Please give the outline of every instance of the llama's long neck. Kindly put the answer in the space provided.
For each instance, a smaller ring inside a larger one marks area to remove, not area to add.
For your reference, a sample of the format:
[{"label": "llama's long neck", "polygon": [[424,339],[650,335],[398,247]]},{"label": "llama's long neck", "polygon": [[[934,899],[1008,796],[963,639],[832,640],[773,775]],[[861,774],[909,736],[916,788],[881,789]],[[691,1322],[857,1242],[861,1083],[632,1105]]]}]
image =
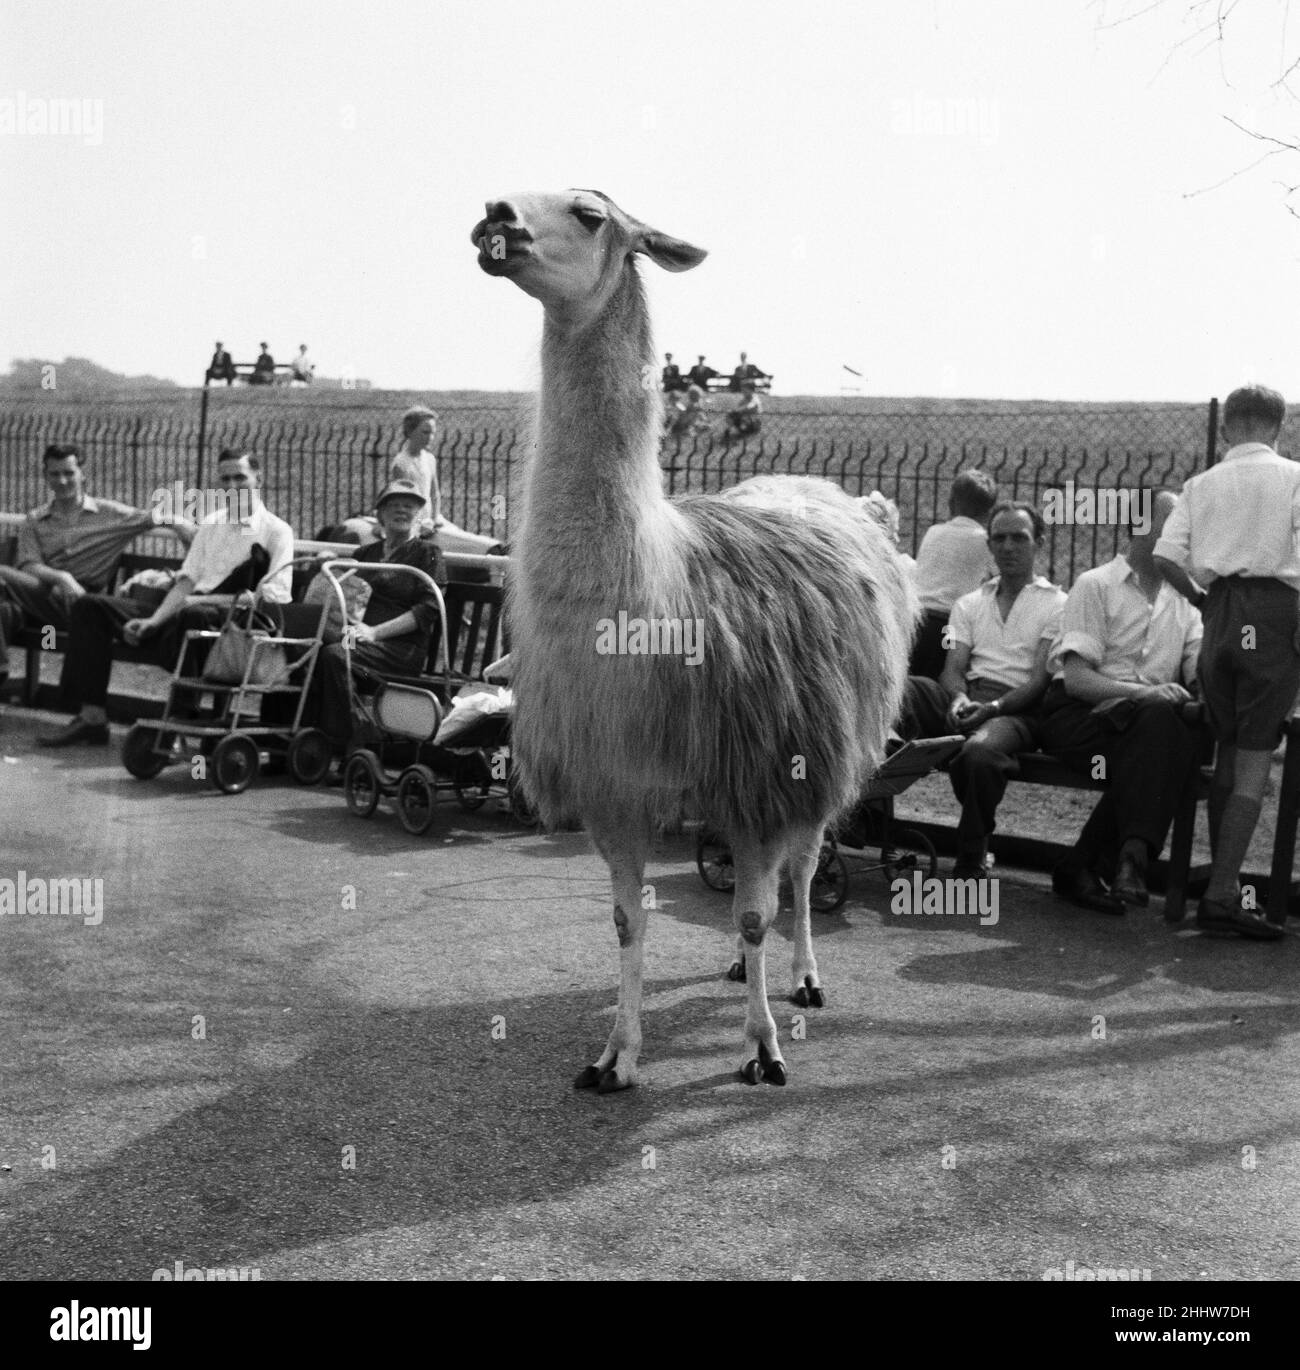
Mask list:
[{"label": "llama's long neck", "polygon": [[588,577],[622,575],[629,561],[642,553],[647,540],[663,542],[661,523],[672,518],[663,495],[657,454],[661,412],[657,386],[644,383],[654,373],[653,348],[643,288],[635,268],[629,262],[599,318],[579,328],[547,313],[543,339],[538,451],[529,484],[526,545],[531,552],[561,559],[570,575],[584,568]]}]

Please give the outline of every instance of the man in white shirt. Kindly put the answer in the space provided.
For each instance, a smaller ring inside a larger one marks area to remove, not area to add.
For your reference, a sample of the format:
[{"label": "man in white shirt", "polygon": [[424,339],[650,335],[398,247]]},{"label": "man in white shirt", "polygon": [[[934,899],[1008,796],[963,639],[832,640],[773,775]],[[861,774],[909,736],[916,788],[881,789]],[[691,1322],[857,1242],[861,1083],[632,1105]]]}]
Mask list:
[{"label": "man in white shirt", "polygon": [[1239,874],[1259,819],[1273,752],[1300,687],[1300,466],[1273,450],[1287,413],[1282,395],[1259,385],[1235,389],[1224,403],[1222,428],[1229,449],[1221,462],[1188,481],[1155,549],[1156,564],[1173,587],[1201,609],[1205,626],[1200,665],[1201,689],[1218,748],[1209,805],[1213,863],[1209,886],[1197,909],[1197,927],[1211,936],[1242,936],[1255,940],[1277,940],[1284,934],[1282,924],[1269,922],[1239,890]]},{"label": "man in white shirt", "polygon": [[1055,892],[1082,907],[1122,915],[1126,904],[1147,905],[1146,872],[1163,848],[1180,798],[1194,782],[1198,750],[1192,725],[1183,719],[1183,705],[1190,701],[1202,635],[1200,614],[1162,579],[1151,555],[1177,499],[1170,491],[1155,492],[1149,517],[1130,530],[1127,552],[1080,576],[1067,600],[1053,663],[1058,669],[1042,709],[1041,745],[1068,765],[1109,782],[1072,851],[1052,875]]},{"label": "man in white shirt", "polygon": [[[234,595],[251,603],[255,591],[267,607],[290,603],[294,536],[290,525],[269,512],[260,497],[260,464],[256,455],[223,451],[218,462],[218,478],[224,490],[235,492],[235,516],[220,508],[201,523],[172,589],[151,614],[141,602],[124,596],[84,595],[74,603],[70,617],[70,641],[60,681],[65,705],[76,712],[73,720],[55,732],[37,737],[41,746],[59,747],[80,743],[105,743],[109,740],[106,707],[114,641],[118,635],[131,646],[149,643],[152,659],[161,665],[173,665],[184,632],[189,628],[213,626],[223,620]],[[190,603],[192,594],[207,602]]]},{"label": "man in white shirt", "polygon": [[1045,544],[1045,525],[1039,512],[1027,503],[1001,503],[991,511],[988,538],[999,575],[955,602],[948,628],[950,645],[941,679],[910,676],[898,732],[909,738],[965,733],[969,738],[949,766],[949,776],[962,809],[958,827],[958,856],[952,874],[958,878],[982,878],[986,873],[987,844],[995,828],[995,810],[1017,768],[1016,755],[1037,748],[1037,707],[1048,685],[1047,654],[1058,632],[1066,595],[1034,571],[1037,556]]},{"label": "man in white shirt", "polygon": [[997,500],[997,486],[992,477],[980,470],[959,472],[949,491],[950,520],[928,528],[916,557],[916,587],[924,615],[909,665],[909,674],[938,678],[944,668],[946,652],[943,636],[954,603],[993,575],[996,569],[988,544],[986,521]]}]

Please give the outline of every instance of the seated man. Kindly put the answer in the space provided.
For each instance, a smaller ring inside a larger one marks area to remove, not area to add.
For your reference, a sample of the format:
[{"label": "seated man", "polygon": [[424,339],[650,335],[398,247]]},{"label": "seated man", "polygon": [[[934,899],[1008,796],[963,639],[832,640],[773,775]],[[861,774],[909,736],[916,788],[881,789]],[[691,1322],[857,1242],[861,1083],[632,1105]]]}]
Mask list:
[{"label": "seated man", "polygon": [[955,602],[949,626],[951,644],[940,680],[910,675],[898,732],[906,739],[964,733],[969,737],[948,768],[954,792],[962,806],[958,829],[958,855],[952,871],[955,878],[985,877],[988,840],[995,829],[996,808],[1017,768],[1016,755],[1038,747],[1037,707],[1046,689],[1048,652],[1057,634],[1066,597],[1061,589],[1035,573],[1036,558],[1044,543],[1045,525],[1039,512],[1029,504],[1000,503],[992,510],[988,539],[1000,575]]},{"label": "seated man", "polygon": [[308,357],[307,344],[300,344],[298,355],[291,362],[291,380],[296,383],[309,384],[313,381],[315,365]]},{"label": "seated man", "polygon": [[688,372],[687,379],[690,384],[698,387],[702,391],[707,391],[709,382],[718,376],[718,372],[706,364],[705,354],[700,354],[697,363]]},{"label": "seated man", "polygon": [[753,382],[769,378],[759,367],[747,361],[747,353],[741,351],[740,360],[731,377],[728,386],[729,390],[736,392],[743,390],[746,382]]},{"label": "seated man", "polygon": [[216,341],[214,353],[204,379],[209,381],[225,379],[228,387],[232,385],[236,375],[235,367],[230,353],[224,349],[222,341]]},{"label": "seated man", "polygon": [[665,353],[665,362],[661,376],[661,389],[668,394],[673,394],[685,389],[686,383],[682,376],[680,369],[672,360],[673,353]]},{"label": "seated man", "polygon": [[375,509],[384,536],[358,549],[355,560],[378,563],[375,571],[356,572],[370,583],[371,591],[362,622],[350,629],[353,639],[350,649],[341,644],[327,646],[320,655],[313,681],[313,713],[318,725],[330,739],[335,754],[341,756],[348,746],[352,730],[347,670],[350,661],[354,677],[421,674],[428,655],[430,635],[439,618],[436,599],[420,578],[405,572],[382,572],[378,565],[400,563],[426,572],[441,588],[446,582],[445,567],[435,541],[417,537],[419,522],[426,509],[425,497],[414,482],[396,479],[381,492]]},{"label": "seated man", "polygon": [[979,470],[964,470],[955,477],[949,491],[950,518],[927,529],[917,554],[917,590],[924,616],[909,663],[909,673],[937,679],[944,668],[946,652],[943,637],[954,602],[975,589],[996,570],[988,546],[986,520],[997,499],[997,485],[991,476]]},{"label": "seated man", "polygon": [[[1200,614],[1163,579],[1153,560],[1153,549],[1177,498],[1168,491],[1156,491],[1142,524],[1130,527],[1127,551],[1103,566],[1081,574],[1068,597],[1055,658],[1062,666],[1043,706],[1042,747],[1085,774],[1094,775],[1102,758],[1108,785],[1069,855],[1052,875],[1055,892],[1086,908],[1120,914],[1128,903],[1147,905],[1146,869],[1163,848],[1178,802],[1195,779],[1197,752],[1192,727],[1182,718],[1182,705],[1192,698],[1184,683],[1194,681],[1202,632]],[[1109,894],[1103,881],[1114,879]]]},{"label": "seated man", "polygon": [[250,378],[250,383],[256,385],[273,385],[275,378],[275,360],[269,352],[267,342],[259,343],[261,349],[260,353],[254,364],[254,368]]},{"label": "seated man", "polygon": [[746,381],[743,386],[743,397],[740,403],[726,415],[727,428],[724,437],[727,441],[735,437],[743,438],[757,434],[761,428],[762,404],[752,381]]},{"label": "seated man", "polygon": [[[218,463],[218,478],[225,489],[240,492],[243,515],[235,518],[226,508],[215,511],[199,528],[175,582],[160,605],[149,614],[147,606],[132,598],[85,594],[74,603],[70,617],[71,638],[61,677],[65,707],[75,711],[74,719],[54,733],[37,737],[39,745],[59,747],[77,743],[108,743],[106,704],[114,640],[118,635],[131,646],[149,643],[150,658],[160,665],[173,666],[185,629],[217,626],[224,619],[232,596],[251,598],[255,590],[269,606],[290,602],[294,535],[289,525],[269,512],[259,497],[260,464],[256,455],[224,451]],[[192,593],[204,597],[206,603],[187,604]]]},{"label": "seated man", "polygon": [[196,531],[192,523],[85,494],[85,471],[76,444],[47,446],[42,459],[44,475],[53,499],[29,513],[19,533],[15,568],[0,567],[0,686],[8,678],[8,634],[27,621],[67,632],[71,606],[85,594],[106,591],[124,548],[142,532],[167,526],[188,546]]}]

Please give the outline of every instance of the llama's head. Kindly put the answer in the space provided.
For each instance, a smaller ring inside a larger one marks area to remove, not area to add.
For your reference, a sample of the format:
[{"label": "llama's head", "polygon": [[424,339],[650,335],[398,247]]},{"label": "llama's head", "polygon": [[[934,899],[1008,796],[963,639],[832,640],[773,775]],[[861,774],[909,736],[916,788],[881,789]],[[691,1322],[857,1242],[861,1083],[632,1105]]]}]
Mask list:
[{"label": "llama's head", "polygon": [[526,193],[487,202],[485,218],[472,229],[471,240],[479,252],[479,266],[489,274],[507,277],[551,312],[579,325],[599,315],[636,253],[643,253],[668,271],[684,271],[700,263],[707,252],[654,229],[628,215],[600,191],[572,190],[560,193]]}]

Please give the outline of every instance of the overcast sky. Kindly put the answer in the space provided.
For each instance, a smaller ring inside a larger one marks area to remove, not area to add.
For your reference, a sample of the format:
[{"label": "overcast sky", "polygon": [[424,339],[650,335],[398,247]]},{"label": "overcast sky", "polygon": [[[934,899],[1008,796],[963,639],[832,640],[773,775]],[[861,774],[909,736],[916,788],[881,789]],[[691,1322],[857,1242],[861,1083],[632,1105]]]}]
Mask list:
[{"label": "overcast sky", "polygon": [[[1275,87],[1286,47],[1281,0],[1248,0],[1225,49],[1190,42],[1161,70],[1183,29],[1184,0],[1112,27],[1148,2],[1090,4],[1083,0],[738,0],[572,3],[562,0],[373,0],[369,3],[0,0],[0,366],[15,357],[84,355],[115,369],[196,383],[218,336],[244,361],[265,337],[280,361],[306,341],[321,370],[395,387],[527,389],[535,385],[540,309],[511,285],[480,273],[467,235],[487,197],[521,189],[599,188],[652,225],[710,249],[700,269],[671,277],[647,265],[659,347],[730,370],[742,347],[789,393],[832,393],[859,383],[864,394],[1093,399],[1199,399],[1253,376],[1300,397],[1293,368],[1300,234],[1277,182],[1300,171],[1279,158],[1217,190],[1195,194],[1245,167],[1264,150],[1226,122],[1225,114],[1274,133],[1300,126],[1296,102]],[[42,101],[80,101],[81,133],[39,133]]]}]

